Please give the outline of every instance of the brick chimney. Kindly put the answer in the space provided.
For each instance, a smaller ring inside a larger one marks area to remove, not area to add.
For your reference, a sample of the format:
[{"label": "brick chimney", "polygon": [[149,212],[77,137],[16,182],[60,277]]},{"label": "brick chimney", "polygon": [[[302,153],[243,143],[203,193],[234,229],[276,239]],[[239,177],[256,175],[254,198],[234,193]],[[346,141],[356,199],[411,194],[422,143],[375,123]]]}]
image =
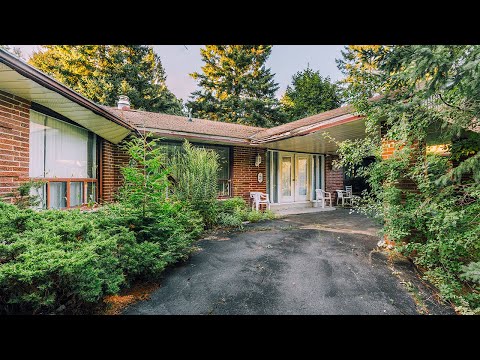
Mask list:
[{"label": "brick chimney", "polygon": [[130,101],[128,97],[129,96],[121,95],[119,97],[118,103],[117,105],[118,109],[123,110],[130,110]]}]

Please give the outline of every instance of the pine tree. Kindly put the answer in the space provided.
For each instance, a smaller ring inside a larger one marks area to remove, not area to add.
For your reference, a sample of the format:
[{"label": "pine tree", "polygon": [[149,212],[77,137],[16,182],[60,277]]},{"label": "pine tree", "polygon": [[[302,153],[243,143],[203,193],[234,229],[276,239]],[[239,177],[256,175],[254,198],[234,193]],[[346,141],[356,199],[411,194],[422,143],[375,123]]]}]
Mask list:
[{"label": "pine tree", "polygon": [[340,91],[339,87],[331,82],[329,77],[322,77],[318,71],[308,68],[298,72],[292,77],[292,84],[288,86],[284,95],[280,100],[287,115],[288,121],[292,121],[339,107],[341,103]]},{"label": "pine tree", "polygon": [[202,68],[202,73],[195,72],[190,75],[197,80],[200,89],[192,93],[191,99],[186,106],[190,107],[194,116],[214,120],[255,126],[270,127],[284,122],[284,117],[275,94],[279,87],[274,81],[274,74],[264,65],[272,50],[272,45],[207,45],[201,52],[202,60],[206,63]]},{"label": "pine tree", "polygon": [[337,66],[346,77],[340,83],[344,88],[343,97],[350,102],[356,102],[360,99],[367,99],[378,93],[383,93],[386,89],[385,84],[379,76],[381,72],[379,68],[380,62],[390,51],[391,47],[383,45],[347,45],[341,53],[343,58],[336,60]]},{"label": "pine tree", "polygon": [[46,45],[39,51],[34,53],[29,60],[29,63],[90,99],[100,104],[111,106],[115,106],[119,95],[127,95],[130,99],[132,108],[149,111],[182,115],[182,102],[171,93],[166,86],[166,75],[160,59],[151,46],[139,45]]}]

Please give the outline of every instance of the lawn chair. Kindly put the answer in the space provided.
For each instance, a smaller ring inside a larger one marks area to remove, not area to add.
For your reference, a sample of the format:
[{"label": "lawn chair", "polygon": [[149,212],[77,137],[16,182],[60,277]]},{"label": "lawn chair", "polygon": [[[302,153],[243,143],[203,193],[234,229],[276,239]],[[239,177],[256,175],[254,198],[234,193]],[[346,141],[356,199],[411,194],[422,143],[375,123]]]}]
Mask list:
[{"label": "lawn chair", "polygon": [[270,206],[269,195],[265,193],[259,192],[250,192],[250,197],[252,200],[252,210],[255,208],[256,211],[259,211],[260,204],[266,204],[267,208],[270,209]]},{"label": "lawn chair", "polygon": [[347,197],[352,197],[352,186],[345,186],[345,190],[347,194]]},{"label": "lawn chair", "polygon": [[332,202],[331,193],[329,192],[325,192],[325,191],[321,189],[317,189],[315,190],[316,196],[316,200],[317,202],[321,202],[322,206],[322,208],[325,208],[326,204],[325,206],[326,201],[329,201],[330,205],[328,206],[332,207]]},{"label": "lawn chair", "polygon": [[351,199],[352,201],[352,195],[351,188],[350,186],[350,191],[346,190],[336,190],[337,194],[337,206],[339,203],[341,199],[342,203],[342,207],[343,206],[347,203],[347,204],[352,205]]}]

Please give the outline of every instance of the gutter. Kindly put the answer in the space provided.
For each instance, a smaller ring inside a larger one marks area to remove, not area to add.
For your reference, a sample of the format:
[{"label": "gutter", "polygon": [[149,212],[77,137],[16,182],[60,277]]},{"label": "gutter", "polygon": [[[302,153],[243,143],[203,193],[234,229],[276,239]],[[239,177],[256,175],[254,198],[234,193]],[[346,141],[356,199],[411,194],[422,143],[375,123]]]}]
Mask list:
[{"label": "gutter", "polygon": [[355,121],[363,118],[362,116],[350,114],[347,114],[339,116],[326,120],[324,120],[319,124],[308,125],[279,134],[270,136],[266,138],[257,140],[251,138],[252,144],[260,144],[282,140],[290,138],[297,136],[304,136],[317,131],[328,128],[338,125]]},{"label": "gutter", "polygon": [[239,138],[235,138],[217,135],[208,135],[197,133],[193,133],[184,131],[180,131],[159,129],[147,127],[143,128],[137,130],[137,131],[150,132],[154,133],[155,135],[159,135],[177,137],[192,138],[197,139],[201,139],[209,141],[214,141],[235,144],[252,145],[247,139]]},{"label": "gutter", "polygon": [[6,51],[0,48],[0,61],[20,74],[42,86],[57,93],[99,115],[115,123],[136,133],[139,133],[137,129],[102,108],[90,100],[81,95],[55,80],[49,76],[27,64]]}]

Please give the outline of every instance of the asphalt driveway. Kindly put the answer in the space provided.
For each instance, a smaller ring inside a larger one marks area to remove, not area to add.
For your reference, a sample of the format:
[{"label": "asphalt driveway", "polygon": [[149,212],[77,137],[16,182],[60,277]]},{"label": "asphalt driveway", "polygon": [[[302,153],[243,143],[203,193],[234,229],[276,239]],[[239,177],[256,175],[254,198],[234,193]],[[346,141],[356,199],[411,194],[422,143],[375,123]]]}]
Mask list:
[{"label": "asphalt driveway", "polygon": [[294,215],[281,219],[248,225],[243,231],[215,234],[198,242],[199,251],[187,261],[165,271],[160,288],[153,293],[150,299],[133,305],[126,309],[124,314],[377,314],[453,313],[449,307],[438,305],[429,294],[426,304],[417,295],[423,293],[408,291],[399,273],[413,281],[417,278],[410,263],[400,261],[397,268],[392,268],[392,262],[385,253],[377,250],[377,228],[369,219],[357,214],[349,214],[348,210],[338,209],[334,211]]}]

